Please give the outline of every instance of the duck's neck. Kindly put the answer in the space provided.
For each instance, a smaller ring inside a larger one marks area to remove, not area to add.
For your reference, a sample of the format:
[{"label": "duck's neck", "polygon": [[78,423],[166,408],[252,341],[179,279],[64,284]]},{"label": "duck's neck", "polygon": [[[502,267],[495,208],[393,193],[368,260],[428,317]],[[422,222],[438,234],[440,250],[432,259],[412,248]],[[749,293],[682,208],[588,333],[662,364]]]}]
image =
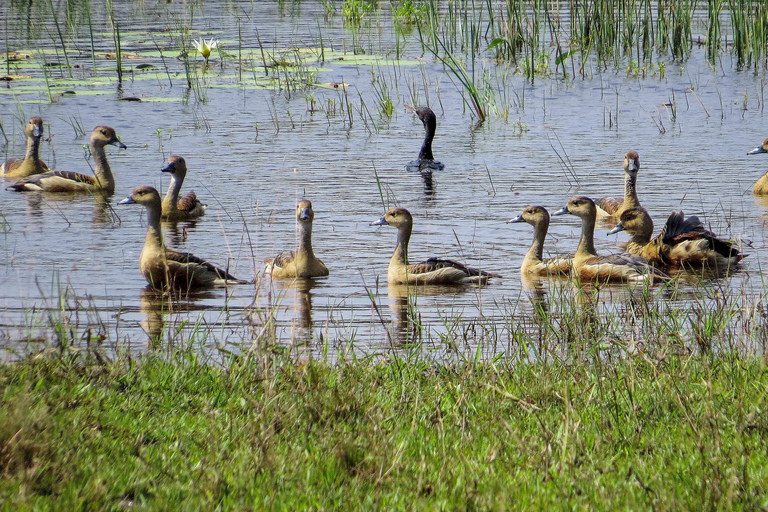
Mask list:
[{"label": "duck's neck", "polygon": [[311,242],[312,228],[312,224],[305,222],[299,222],[299,236],[297,253],[309,259],[314,259],[314,255]]},{"label": "duck's neck", "polygon": [[160,224],[161,216],[161,210],[160,205],[152,205],[147,207],[148,223],[147,235],[146,236],[144,250],[163,250],[164,248]]},{"label": "duck's neck", "polygon": [[433,141],[436,129],[436,121],[429,119],[425,124],[425,137],[418,158],[421,160],[435,160],[432,152],[432,141]]},{"label": "duck's neck", "polygon": [[397,246],[396,247],[389,265],[407,266],[408,262],[408,245],[412,230],[412,226],[408,225],[405,225],[398,228]]},{"label": "duck's neck", "polygon": [[525,260],[533,262],[540,262],[543,258],[543,247],[548,228],[548,221],[541,221],[534,226],[534,237],[533,242],[525,257]]},{"label": "duck's neck", "polygon": [[624,184],[625,188],[624,195],[624,201],[623,205],[625,208],[638,207],[641,205],[637,196],[636,187],[636,180],[637,174],[633,173],[625,172],[625,180]]},{"label": "duck's neck", "polygon": [[173,211],[177,209],[179,193],[183,182],[173,174],[171,174],[171,180],[166,194],[162,204],[162,209],[166,211]]},{"label": "duck's neck", "polygon": [[94,158],[95,164],[94,174],[99,183],[99,187],[111,195],[114,191],[114,179],[109,165],[107,159],[105,147],[91,144],[91,152]]},{"label": "duck's neck", "polygon": [[596,219],[596,215],[592,215],[582,218],[582,230],[581,237],[575,256],[577,258],[582,258],[597,255],[594,245],[594,231]]},{"label": "duck's neck", "polygon": [[41,137],[32,136],[27,138],[27,148],[26,153],[25,160],[35,162],[35,163],[39,162],[39,149],[41,142]]}]

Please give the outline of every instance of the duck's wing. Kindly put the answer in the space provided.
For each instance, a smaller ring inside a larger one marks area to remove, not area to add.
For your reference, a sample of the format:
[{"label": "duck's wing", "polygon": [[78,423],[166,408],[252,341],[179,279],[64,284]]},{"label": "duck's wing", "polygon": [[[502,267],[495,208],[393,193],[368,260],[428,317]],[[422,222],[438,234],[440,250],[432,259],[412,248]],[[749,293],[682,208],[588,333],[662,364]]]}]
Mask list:
[{"label": "duck's wing", "polygon": [[195,256],[189,253],[179,252],[168,249],[166,249],[165,253],[169,268],[178,270],[180,272],[194,273],[196,271],[210,272],[216,275],[216,278],[229,281],[240,282],[237,278],[233,276],[226,271],[217,267],[203,259]]},{"label": "duck's wing", "polygon": [[191,192],[185,196],[178,199],[177,205],[177,209],[182,212],[190,213],[196,210],[196,209],[200,209],[202,213],[207,206],[197,199],[195,192]]},{"label": "duck's wing", "polygon": [[447,259],[435,258],[429,258],[428,260],[408,266],[408,272],[413,275],[424,274],[441,270],[446,271],[458,271],[463,273],[467,276],[496,277],[502,277],[498,274],[492,273],[470,267],[455,261]]},{"label": "duck's wing", "polygon": [[673,245],[681,244],[687,241],[706,240],[707,247],[701,244],[692,245],[688,244],[687,250],[689,254],[694,251],[704,251],[708,249],[726,258],[737,258],[738,261],[744,257],[736,246],[732,241],[720,239],[713,233],[705,228],[704,224],[695,215],[684,219],[684,213],[673,211],[659,236],[663,238],[664,242]]},{"label": "duck's wing", "polygon": [[98,182],[95,177],[78,173],[77,172],[56,170],[29,176],[12,185],[7,188],[8,190],[23,191],[33,191],[42,190],[56,192],[72,191],[84,187],[98,187]]},{"label": "duck's wing", "polygon": [[9,174],[16,170],[23,164],[24,160],[20,158],[12,158],[5,161],[0,168],[0,175],[4,175]]},{"label": "duck's wing", "polygon": [[294,251],[287,251],[279,254],[273,258],[265,262],[266,266],[265,271],[268,275],[276,271],[281,270],[285,268],[294,260],[295,256]]},{"label": "duck's wing", "polygon": [[618,199],[611,197],[603,197],[595,200],[595,204],[597,207],[598,215],[606,215],[611,216],[615,214],[623,204],[623,199]]}]

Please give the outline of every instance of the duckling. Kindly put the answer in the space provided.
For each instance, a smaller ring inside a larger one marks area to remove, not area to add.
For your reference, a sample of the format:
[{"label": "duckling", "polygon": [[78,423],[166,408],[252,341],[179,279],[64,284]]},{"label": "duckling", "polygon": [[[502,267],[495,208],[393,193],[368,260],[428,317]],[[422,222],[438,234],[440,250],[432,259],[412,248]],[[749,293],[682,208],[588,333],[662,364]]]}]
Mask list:
[{"label": "duckling", "polygon": [[627,252],[641,256],[652,264],[682,266],[704,266],[713,268],[728,269],[746,257],[729,241],[719,239],[711,232],[707,230],[697,216],[685,217],[683,212],[673,211],[659,234],[652,239],[653,223],[647,211],[642,208],[632,208],[623,212],[616,227],[607,234],[613,234],[623,230],[630,234],[631,238],[626,247]]},{"label": "duckling", "polygon": [[624,199],[617,199],[610,197],[604,197],[594,201],[598,208],[598,215],[603,216],[612,216],[617,217],[628,208],[641,206],[637,196],[636,187],[637,174],[640,168],[639,157],[637,151],[630,151],[625,154],[623,167],[625,172],[624,189]]},{"label": "duckling", "polygon": [[90,149],[95,161],[94,177],[70,171],[50,171],[42,174],[32,175],[10,186],[7,190],[24,191],[44,191],[61,193],[72,192],[94,192],[98,191],[110,195],[114,193],[115,183],[104,149],[106,145],[113,145],[126,150],[126,145],[119,141],[113,128],[106,126],[98,126],[93,131],[90,140]]},{"label": "duckling", "polygon": [[[753,190],[753,195],[758,196],[768,195],[768,172],[756,181]],[[763,141],[762,145],[755,148],[747,153],[748,155],[764,153],[768,153],[768,137]]]},{"label": "duckling", "polygon": [[30,175],[43,173],[49,170],[47,166],[39,157],[39,149],[44,131],[43,126],[43,121],[41,117],[31,117],[25,128],[25,133],[27,140],[27,147],[25,159],[16,158],[8,159],[0,168],[0,176],[19,178],[23,178]]},{"label": "duckling", "polygon": [[303,200],[298,203],[296,211],[296,218],[299,229],[299,245],[297,251],[284,252],[266,262],[265,272],[275,278],[309,278],[329,275],[329,271],[323,262],[314,255],[311,244],[312,225],[314,217],[311,201]]},{"label": "duckling", "polygon": [[144,246],[140,258],[140,270],[151,287],[162,290],[189,290],[229,284],[245,284],[226,271],[217,267],[206,261],[191,254],[178,252],[166,248],[163,242],[160,226],[161,213],[162,209],[160,196],[157,190],[148,186],[142,186],[134,189],[131,195],[120,201],[119,204],[139,204],[146,207],[148,215],[148,228]]},{"label": "duckling", "polygon": [[625,281],[633,282],[645,280],[651,278],[650,268],[642,257],[629,254],[616,254],[608,256],[598,256],[594,246],[594,230],[597,214],[596,204],[590,199],[586,197],[575,196],[571,198],[564,208],[554,213],[554,215],[572,214],[582,218],[582,229],[581,238],[573,260],[573,268],[583,280],[606,282]]},{"label": "duckling", "polygon": [[572,259],[568,258],[558,257],[542,260],[543,254],[543,245],[547,234],[550,218],[548,211],[543,206],[528,206],[523,211],[521,215],[510,220],[506,223],[513,223],[526,222],[534,227],[534,239],[532,244],[525,257],[521,266],[521,272],[524,274],[543,275],[568,274],[570,270]]},{"label": "duckling", "polygon": [[431,258],[418,264],[408,265],[408,245],[412,231],[413,219],[409,211],[403,208],[396,207],[387,211],[384,216],[369,225],[389,225],[398,228],[397,245],[389,264],[388,271],[388,284],[435,285],[451,285],[471,283],[485,284],[492,277],[500,278],[500,275],[468,267],[460,263],[445,259]]},{"label": "duckling", "polygon": [[445,166],[440,161],[435,161],[432,151],[432,142],[434,138],[437,123],[435,114],[431,108],[427,107],[419,107],[415,108],[406,104],[405,108],[416,115],[423,123],[425,130],[425,137],[417,160],[411,161],[405,168],[410,171],[418,171],[424,173],[430,173],[435,170],[442,170]]},{"label": "duckling", "polygon": [[170,156],[162,172],[171,172],[171,179],[167,193],[162,203],[162,219],[172,221],[185,220],[195,218],[204,215],[207,206],[198,200],[195,193],[191,192],[184,197],[179,198],[180,190],[187,172],[187,166],[184,158],[180,156]]}]

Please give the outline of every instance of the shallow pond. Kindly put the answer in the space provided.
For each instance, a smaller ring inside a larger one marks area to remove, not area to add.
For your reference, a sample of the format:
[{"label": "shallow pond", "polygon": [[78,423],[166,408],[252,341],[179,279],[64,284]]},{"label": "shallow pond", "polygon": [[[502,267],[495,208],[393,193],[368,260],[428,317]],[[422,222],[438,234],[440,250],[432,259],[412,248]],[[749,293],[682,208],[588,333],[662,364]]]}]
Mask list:
[{"label": "shallow pond", "polygon": [[[530,312],[532,295],[548,294],[548,283],[534,293],[521,281],[518,268],[533,236],[528,224],[504,224],[531,203],[559,210],[572,195],[621,196],[623,189],[622,155],[630,149],[640,152],[639,195],[660,228],[672,208],[700,216],[715,233],[743,241],[748,258],[726,286],[759,302],[764,291],[761,270],[766,263],[768,200],[752,197],[751,186],[768,168],[768,157],[745,155],[768,135],[763,108],[764,74],[737,70],[726,52],[716,70],[706,63],[704,49],[694,46],[690,59],[679,64],[667,58],[665,75],[636,76],[620,66],[573,79],[538,77],[533,84],[509,67],[486,60],[484,66],[497,88],[496,103],[510,108],[506,120],[496,110],[480,125],[465,106],[457,79],[429,54],[423,53],[416,30],[397,36],[385,8],[371,26],[352,29],[337,15],[327,18],[324,2],[254,3],[207,2],[196,7],[191,21],[188,5],[131,3],[119,7],[124,75],[122,86],[116,81],[113,33],[104,11],[92,11],[93,56],[87,20],[64,39],[71,68],[49,65],[66,62],[49,12],[25,11],[12,1],[0,8],[0,38],[9,50],[26,53],[20,62],[2,63],[3,73],[32,77],[0,83],[0,120],[8,138],[3,157],[24,155],[23,123],[32,115],[44,117],[47,138],[41,156],[52,168],[92,172],[83,150],[94,125],[112,125],[129,149],[106,148],[118,188],[105,207],[92,198],[0,191],[0,326],[5,358],[33,348],[59,325],[81,337],[101,338],[110,347],[140,352],[150,344],[147,333],[223,347],[271,333],[288,345],[371,354],[403,343],[415,331],[408,314],[417,316],[427,333],[475,329],[461,338],[476,343],[507,338],[505,318]],[[141,207],[116,205],[138,185],[151,185],[165,192],[169,178],[160,171],[167,156],[184,155],[190,168],[183,190],[194,190],[208,206],[207,215],[195,223],[164,224],[166,245],[207,258],[255,284],[212,290],[169,304],[148,291],[137,266],[146,230],[146,216]],[[386,273],[396,234],[394,228],[369,226],[384,210],[386,206],[406,206],[415,217],[410,260],[443,255],[504,275],[484,288],[425,289],[409,302],[405,290],[387,288]],[[294,246],[296,201],[310,198],[315,210],[313,247],[332,275],[309,283],[273,283],[259,277],[265,259]],[[423,135],[422,124],[402,107],[404,103],[430,104],[439,117],[434,156],[446,165],[427,187],[420,174],[405,172],[405,165],[417,156]],[[317,54],[321,40],[326,60],[285,68],[294,75],[311,72],[319,86],[277,89],[265,77],[259,40],[265,52],[290,60]],[[574,216],[552,220],[546,249],[555,254],[574,251],[581,226]],[[214,51],[206,68],[200,55],[190,54],[194,69],[187,72],[179,55],[180,38],[218,38],[224,54]],[[626,236],[608,236],[598,227],[598,252],[610,252]],[[384,82],[395,106],[391,116],[382,115],[377,107]],[[602,295],[610,302],[624,300],[626,292],[617,285]]]}]

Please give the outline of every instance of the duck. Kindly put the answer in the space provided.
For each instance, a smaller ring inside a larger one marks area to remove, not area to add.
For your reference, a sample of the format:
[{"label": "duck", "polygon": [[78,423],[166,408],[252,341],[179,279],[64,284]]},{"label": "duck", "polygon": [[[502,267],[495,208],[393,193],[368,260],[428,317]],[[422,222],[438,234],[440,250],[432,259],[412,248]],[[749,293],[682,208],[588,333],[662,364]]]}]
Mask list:
[{"label": "duck", "polygon": [[148,228],[144,246],[140,258],[140,270],[151,287],[162,291],[177,290],[187,291],[231,284],[242,284],[247,283],[236,278],[223,269],[217,267],[205,260],[188,253],[178,252],[166,248],[163,242],[160,226],[162,208],[160,195],[155,188],[148,186],[141,186],[134,189],[131,195],[118,202],[122,204],[138,204],[146,207],[148,216]]},{"label": "duck", "polygon": [[204,215],[207,206],[197,199],[196,195],[193,191],[183,197],[179,198],[180,191],[187,172],[187,167],[184,157],[174,155],[168,158],[167,165],[160,171],[171,173],[171,180],[166,195],[162,202],[162,213],[161,218],[165,220],[174,221],[193,219]]},{"label": "duck", "polygon": [[102,192],[110,196],[114,193],[115,183],[107,158],[105,150],[105,145],[113,145],[126,150],[126,145],[119,140],[114,129],[107,126],[97,126],[93,131],[90,138],[90,149],[95,161],[94,175],[92,176],[69,171],[51,171],[41,174],[32,175],[10,186],[7,190],[22,191],[43,191],[59,193],[76,192]]},{"label": "duck", "polygon": [[435,161],[432,150],[432,142],[436,131],[437,119],[433,110],[428,107],[415,107],[405,104],[405,108],[416,115],[423,123],[425,130],[425,137],[420,151],[417,160],[411,161],[405,168],[410,171],[418,171],[424,173],[430,173],[435,170],[442,170],[445,166],[440,161]]},{"label": "duck", "polygon": [[602,217],[606,216],[619,217],[623,211],[633,207],[637,207],[641,206],[636,190],[637,175],[640,168],[639,155],[636,151],[630,151],[626,153],[623,166],[625,174],[624,187],[624,195],[623,199],[616,199],[612,197],[603,197],[596,200],[595,203],[598,208],[598,215]]},{"label": "duck", "polygon": [[666,266],[691,266],[724,269],[732,267],[745,257],[731,241],[722,240],[706,229],[697,216],[691,216],[686,219],[683,211],[672,211],[660,233],[652,239],[653,229],[653,221],[645,208],[630,208],[622,213],[618,224],[608,234],[625,231],[632,237],[626,247],[627,252],[641,256],[651,264]]},{"label": "duck", "polygon": [[370,224],[371,226],[388,225],[398,229],[397,245],[388,266],[388,284],[393,285],[403,284],[414,285],[453,285],[474,283],[485,284],[491,278],[502,278],[499,274],[492,273],[472,268],[448,259],[431,258],[420,263],[408,265],[408,247],[413,225],[413,217],[407,209],[399,207],[388,209],[384,216]]},{"label": "duck", "polygon": [[[753,194],[756,196],[761,196],[768,195],[768,173],[766,173],[759,179],[758,179],[753,188]],[[764,153],[768,153],[768,137],[763,141],[762,145],[755,148],[747,153],[749,155]]]},{"label": "duck", "polygon": [[275,278],[285,279],[290,278],[311,278],[329,275],[329,271],[325,264],[314,255],[311,243],[312,226],[314,217],[312,203],[308,200],[302,200],[297,204],[296,213],[296,219],[299,232],[299,239],[297,251],[283,252],[266,262],[265,273]]},{"label": "duck", "polygon": [[573,270],[582,279],[587,281],[610,282],[639,282],[662,276],[652,273],[650,267],[642,257],[630,254],[615,254],[607,256],[598,256],[594,246],[594,231],[597,215],[597,208],[594,202],[590,198],[582,196],[575,196],[570,199],[564,208],[554,213],[555,216],[571,214],[582,219],[582,232],[578,247],[573,258]]},{"label": "duck", "polygon": [[44,131],[43,126],[43,119],[40,117],[31,117],[25,128],[25,133],[27,140],[27,145],[26,154],[24,159],[18,158],[7,159],[0,167],[0,176],[16,178],[23,178],[35,174],[40,174],[49,171],[47,166],[39,157],[39,149]]},{"label": "duck", "polygon": [[522,262],[521,271],[524,274],[544,276],[551,275],[562,275],[569,274],[572,262],[572,258],[557,257],[543,260],[543,245],[547,234],[550,221],[550,216],[545,207],[532,205],[525,207],[520,215],[506,222],[515,223],[525,222],[534,227],[534,239]]}]

